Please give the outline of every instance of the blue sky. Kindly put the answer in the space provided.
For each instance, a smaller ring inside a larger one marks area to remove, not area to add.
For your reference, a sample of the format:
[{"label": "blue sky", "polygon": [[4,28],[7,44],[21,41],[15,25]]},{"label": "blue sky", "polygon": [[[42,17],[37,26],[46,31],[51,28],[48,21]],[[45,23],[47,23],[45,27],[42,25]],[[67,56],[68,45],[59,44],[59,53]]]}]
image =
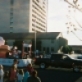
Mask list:
[{"label": "blue sky", "polygon": [[[80,28],[76,22],[75,22],[74,18],[82,25],[81,23],[82,19],[82,13],[81,13],[77,10],[75,10],[77,12],[73,13],[75,12],[68,13],[68,5],[65,1],[64,3],[64,0],[48,0],[48,5],[49,3],[48,8],[48,32],[63,32],[64,37],[68,39],[68,44],[71,45],[82,45],[82,41],[80,40],[79,39],[81,39],[82,39],[81,34],[82,36],[82,31],[77,30],[76,32],[75,30],[75,34],[80,38],[78,39],[74,34],[70,32],[71,33],[67,34],[67,27],[66,29],[67,25],[66,27],[65,23],[70,21],[74,23],[72,24],[75,24],[76,28]],[[82,4],[82,0],[78,0],[80,1],[76,4],[80,3],[78,4]],[[67,18],[67,15],[71,17],[69,18]],[[73,0],[67,0],[71,2]],[[73,28],[69,29],[72,30],[73,30]],[[73,9],[71,9],[72,10],[73,12]]]}]

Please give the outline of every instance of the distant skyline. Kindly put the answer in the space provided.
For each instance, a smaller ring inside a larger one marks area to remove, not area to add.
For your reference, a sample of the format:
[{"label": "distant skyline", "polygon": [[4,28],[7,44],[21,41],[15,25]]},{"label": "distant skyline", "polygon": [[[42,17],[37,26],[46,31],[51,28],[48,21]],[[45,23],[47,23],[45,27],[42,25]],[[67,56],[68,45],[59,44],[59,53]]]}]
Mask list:
[{"label": "distant skyline", "polygon": [[[74,23],[77,28],[79,28],[79,27],[75,21],[73,17],[75,16],[75,17],[80,23],[82,26],[81,20],[82,22],[82,13],[80,13],[80,12],[76,10],[76,13],[71,12],[70,14],[71,16],[71,20],[69,19],[67,19],[66,15],[68,14],[69,16],[68,11],[68,5],[65,1],[64,3],[64,0],[48,0],[48,32],[63,32],[64,37],[68,39],[69,42],[67,43],[70,45],[82,45],[82,41],[78,40],[81,39],[82,39],[81,34],[82,36],[82,31],[76,31],[75,33],[79,38],[79,39],[72,33],[67,34],[67,26],[65,24],[66,22],[71,21]],[[82,4],[82,0],[79,0],[79,2],[82,6],[81,2]],[[73,0],[68,0],[71,1]]]}]

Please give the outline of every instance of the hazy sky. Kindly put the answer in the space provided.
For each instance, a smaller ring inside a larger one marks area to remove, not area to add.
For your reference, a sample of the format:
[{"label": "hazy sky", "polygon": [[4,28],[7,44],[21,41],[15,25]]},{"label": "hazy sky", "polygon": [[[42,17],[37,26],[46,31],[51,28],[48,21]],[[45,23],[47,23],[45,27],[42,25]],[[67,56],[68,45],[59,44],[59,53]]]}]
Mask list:
[{"label": "hazy sky", "polygon": [[[82,45],[82,41],[80,40],[79,39],[82,39],[81,34],[82,36],[82,31],[77,30],[75,33],[79,38],[78,40],[78,38],[72,33],[67,34],[67,27],[65,23],[70,21],[74,23],[72,24],[75,24],[76,28],[79,28],[80,30],[80,28],[76,22],[75,19],[82,25],[81,20],[82,22],[82,13],[81,13],[77,10],[76,9],[74,14],[74,12],[68,13],[68,5],[65,1],[64,3],[64,0],[47,0],[49,1],[48,4],[49,4],[48,7],[48,31],[51,32],[63,32],[64,37],[68,39],[68,44],[71,45]],[[80,1],[77,3],[82,4],[82,0],[78,0]],[[67,15],[71,17],[70,18],[68,17],[67,19]],[[70,2],[73,0],[69,0]],[[72,9],[71,9],[72,11],[74,10]],[[73,30],[72,28],[71,30]]]}]

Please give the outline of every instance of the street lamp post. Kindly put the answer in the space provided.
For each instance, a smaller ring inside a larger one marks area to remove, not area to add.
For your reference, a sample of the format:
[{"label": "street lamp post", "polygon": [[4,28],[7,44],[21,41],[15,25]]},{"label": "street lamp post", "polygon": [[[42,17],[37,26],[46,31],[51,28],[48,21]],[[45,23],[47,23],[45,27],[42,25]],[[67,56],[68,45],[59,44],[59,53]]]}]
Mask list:
[{"label": "street lamp post", "polygon": [[36,54],[36,26],[35,28],[35,56]]},{"label": "street lamp post", "polygon": [[35,19],[35,57],[36,55],[36,17]]}]

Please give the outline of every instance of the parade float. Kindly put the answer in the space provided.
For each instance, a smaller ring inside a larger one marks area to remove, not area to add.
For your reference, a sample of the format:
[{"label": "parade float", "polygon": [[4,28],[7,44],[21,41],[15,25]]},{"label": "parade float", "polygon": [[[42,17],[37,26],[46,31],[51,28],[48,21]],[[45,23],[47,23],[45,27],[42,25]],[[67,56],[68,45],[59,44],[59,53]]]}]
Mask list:
[{"label": "parade float", "polygon": [[[9,52],[12,52],[10,50],[10,46],[9,45],[5,45],[5,41],[2,36],[1,38],[0,36],[0,64],[2,64],[4,66],[11,66],[13,63],[13,59],[14,61],[15,57],[10,58],[6,56],[8,55],[6,54],[10,55],[13,54]],[[32,60],[29,58],[24,58],[20,57],[22,58],[17,58],[15,59],[18,59],[19,62],[18,67],[25,67],[29,64],[30,64]],[[22,52],[21,55],[22,57],[24,54],[24,49],[20,52]]]}]

